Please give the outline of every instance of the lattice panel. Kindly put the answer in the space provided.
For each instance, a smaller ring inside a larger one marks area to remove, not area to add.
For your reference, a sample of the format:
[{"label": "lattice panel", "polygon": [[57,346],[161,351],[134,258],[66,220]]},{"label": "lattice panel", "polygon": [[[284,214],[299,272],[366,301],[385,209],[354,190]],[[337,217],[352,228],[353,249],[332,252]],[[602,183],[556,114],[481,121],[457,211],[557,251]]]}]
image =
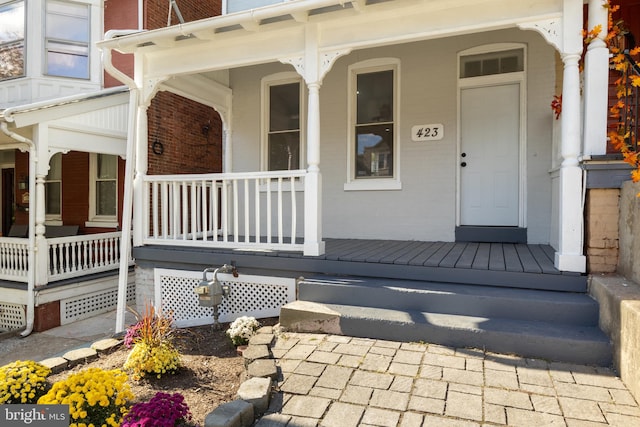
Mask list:
[{"label": "lattice panel", "polygon": [[[62,325],[86,318],[115,309],[117,307],[118,287],[106,290],[82,295],[74,298],[64,299],[60,301],[61,321]],[[127,302],[131,304],[135,303],[135,284],[128,284],[127,289]]]},{"label": "lattice panel", "polygon": [[[280,308],[284,305],[295,300],[295,279],[266,276],[245,275],[241,274],[236,278],[229,274],[218,274],[218,279],[224,284],[228,284],[232,290],[229,298],[225,298],[219,308],[219,322],[229,322],[241,316],[252,316],[258,318],[275,317],[279,316]],[[160,269],[155,269],[154,276],[156,307],[162,307],[163,312],[172,312],[176,326],[183,327],[209,324],[213,324],[213,308],[200,306],[194,290],[202,278],[202,273],[189,271]]]},{"label": "lattice panel", "polygon": [[26,317],[25,310],[23,305],[7,303],[0,303],[0,332],[26,328]]}]

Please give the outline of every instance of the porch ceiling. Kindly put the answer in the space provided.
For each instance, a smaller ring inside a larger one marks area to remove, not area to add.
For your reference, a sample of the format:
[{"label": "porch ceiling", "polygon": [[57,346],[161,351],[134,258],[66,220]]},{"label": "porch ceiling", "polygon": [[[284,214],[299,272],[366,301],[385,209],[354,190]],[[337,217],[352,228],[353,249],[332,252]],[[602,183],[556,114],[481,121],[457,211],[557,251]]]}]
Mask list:
[{"label": "porch ceiling", "polygon": [[297,0],[164,28],[106,40],[98,43],[99,48],[143,55],[145,78],[160,80],[275,61],[304,55],[310,30],[314,32],[320,53],[338,50],[366,48],[504,28],[546,20],[556,19],[562,16],[563,0],[446,0],[354,0],[345,2],[341,0]]}]

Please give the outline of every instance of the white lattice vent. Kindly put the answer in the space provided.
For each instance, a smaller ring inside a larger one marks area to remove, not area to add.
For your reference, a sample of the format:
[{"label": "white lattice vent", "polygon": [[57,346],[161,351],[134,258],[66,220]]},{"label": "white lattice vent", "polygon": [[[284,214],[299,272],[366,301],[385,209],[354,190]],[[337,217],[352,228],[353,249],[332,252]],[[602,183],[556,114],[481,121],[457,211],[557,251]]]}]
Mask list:
[{"label": "white lattice vent", "polygon": [[26,328],[26,317],[25,310],[23,305],[7,303],[0,303],[0,332]]},{"label": "white lattice vent", "polygon": [[[78,320],[89,318],[98,314],[114,310],[117,306],[118,286],[101,291],[85,294],[72,298],[64,299],[60,301],[61,321],[62,325],[71,323]],[[131,304],[135,304],[135,284],[129,283],[127,287],[127,302]]]},{"label": "white lattice vent", "polygon": [[[279,316],[280,308],[284,305],[295,300],[295,279],[268,276],[240,275],[236,278],[229,274],[218,274],[218,279],[224,284],[228,284],[232,290],[229,298],[225,298],[219,308],[219,322],[229,322],[241,316],[252,316],[258,318],[275,317]],[[202,272],[161,269],[154,269],[155,297],[155,307],[161,307],[164,312],[172,312],[175,324],[179,327],[186,327],[213,323],[213,308],[200,306],[194,290],[202,278]]]}]

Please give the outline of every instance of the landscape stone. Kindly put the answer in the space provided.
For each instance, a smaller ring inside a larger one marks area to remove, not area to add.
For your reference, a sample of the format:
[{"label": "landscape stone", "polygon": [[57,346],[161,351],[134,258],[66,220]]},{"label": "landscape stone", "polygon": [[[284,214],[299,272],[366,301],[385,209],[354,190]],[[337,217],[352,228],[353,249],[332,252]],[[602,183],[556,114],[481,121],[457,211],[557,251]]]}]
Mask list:
[{"label": "landscape stone", "polygon": [[62,357],[68,361],[70,367],[74,366],[81,363],[85,363],[94,359],[97,358],[97,350],[87,347],[67,351]]},{"label": "landscape stone", "polygon": [[269,406],[269,400],[271,388],[271,379],[267,378],[263,378],[255,377],[257,378],[252,378],[242,383],[238,389],[236,397],[254,405],[254,414],[259,415],[265,413]]},{"label": "landscape stone", "polygon": [[213,411],[208,414],[205,419],[204,427],[249,427],[253,425],[254,419],[254,409],[253,405],[243,400],[234,400],[234,401],[222,404]]},{"label": "landscape stone", "polygon": [[249,364],[247,368],[249,377],[258,377],[269,378],[273,380],[277,380],[278,374],[277,367],[274,359],[259,359],[253,361]]},{"label": "landscape stone", "polygon": [[103,352],[114,348],[120,345],[121,345],[122,341],[112,338],[107,338],[94,342],[91,346],[91,348],[94,349],[99,352]]}]

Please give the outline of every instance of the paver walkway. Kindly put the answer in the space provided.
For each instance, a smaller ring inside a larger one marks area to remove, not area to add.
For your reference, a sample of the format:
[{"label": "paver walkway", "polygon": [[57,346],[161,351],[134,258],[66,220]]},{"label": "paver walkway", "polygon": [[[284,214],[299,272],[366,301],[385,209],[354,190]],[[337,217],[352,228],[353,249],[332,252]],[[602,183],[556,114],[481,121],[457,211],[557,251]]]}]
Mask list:
[{"label": "paver walkway", "polygon": [[256,427],[353,426],[459,426],[463,427],[505,425],[517,427],[561,426],[576,427],[616,426],[627,427],[640,426],[640,408],[621,380],[610,369],[545,361],[492,353],[474,349],[457,349],[431,344],[404,343],[319,334],[284,333],[272,344],[272,353],[281,372],[277,392],[268,412],[257,422]]}]

